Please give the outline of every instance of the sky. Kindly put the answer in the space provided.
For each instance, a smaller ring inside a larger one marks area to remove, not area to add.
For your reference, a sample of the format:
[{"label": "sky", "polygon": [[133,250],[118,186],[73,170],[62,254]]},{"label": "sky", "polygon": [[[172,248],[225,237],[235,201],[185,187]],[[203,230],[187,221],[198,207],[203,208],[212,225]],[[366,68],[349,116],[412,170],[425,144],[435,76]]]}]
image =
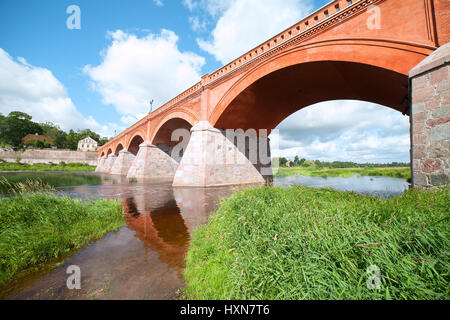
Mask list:
[{"label": "sky", "polygon": [[[34,121],[44,122],[51,121],[66,131],[88,128],[108,137],[118,134],[149,112],[149,101],[153,99],[155,109],[199,81],[202,75],[212,72],[326,4],[329,0],[283,0],[281,7],[278,0],[148,0],[0,0],[0,113],[5,115],[12,111],[19,110],[32,115]],[[409,119],[398,112],[382,106],[359,101],[329,101],[305,108],[285,119],[278,127],[279,155],[293,158],[296,154],[303,158],[330,161],[336,160],[362,162],[409,162]],[[73,4],[80,8],[80,29],[68,28],[67,20],[72,23],[74,11],[68,9]]]}]

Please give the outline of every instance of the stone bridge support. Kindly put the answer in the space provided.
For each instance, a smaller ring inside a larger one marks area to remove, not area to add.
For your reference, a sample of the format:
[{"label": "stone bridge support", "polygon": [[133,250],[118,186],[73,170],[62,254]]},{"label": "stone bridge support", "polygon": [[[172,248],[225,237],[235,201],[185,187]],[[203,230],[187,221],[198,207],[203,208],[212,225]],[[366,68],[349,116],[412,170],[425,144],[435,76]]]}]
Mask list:
[{"label": "stone bridge support", "polygon": [[450,171],[450,42],[438,49],[413,69],[409,74],[412,86],[412,117],[411,121],[412,133],[412,151],[413,185],[420,187],[435,187],[444,185],[449,183]]},{"label": "stone bridge support", "polygon": [[106,156],[104,156],[100,158],[99,157],[98,162],[95,172],[103,173],[104,171],[104,167],[106,159]]},{"label": "stone bridge support", "polygon": [[108,155],[104,163],[102,172],[106,173],[110,173],[115,161],[117,157],[113,154],[109,154],[111,155]]},{"label": "stone bridge support", "polygon": [[167,181],[172,181],[178,166],[178,163],[166,153],[154,145],[147,141],[139,145],[139,150],[127,174],[127,178],[132,179],[144,180]]},{"label": "stone bridge support", "polygon": [[119,154],[112,167],[110,173],[114,175],[124,175],[126,176],[128,172],[131,167],[133,162],[136,157],[134,154],[123,149],[119,153]]},{"label": "stone bridge support", "polygon": [[221,131],[215,128],[207,121],[201,121],[191,128],[191,137],[175,175],[173,183],[173,187],[207,187],[246,184],[261,184],[265,182],[263,177],[249,160],[234,144],[225,137]]}]

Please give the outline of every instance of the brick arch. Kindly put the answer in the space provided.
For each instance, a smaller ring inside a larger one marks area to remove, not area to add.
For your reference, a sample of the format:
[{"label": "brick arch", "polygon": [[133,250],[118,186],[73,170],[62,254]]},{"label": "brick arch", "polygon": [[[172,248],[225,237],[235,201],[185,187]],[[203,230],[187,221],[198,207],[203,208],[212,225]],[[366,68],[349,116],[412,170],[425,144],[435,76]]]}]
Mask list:
[{"label": "brick arch", "polygon": [[[237,126],[242,119],[249,119],[251,114],[260,114],[259,128],[273,129],[278,123],[291,114],[305,106],[322,101],[344,99],[354,99],[378,103],[402,111],[407,107],[407,101],[402,99],[407,95],[408,75],[409,70],[428,55],[432,49],[422,45],[409,44],[391,41],[381,41],[352,39],[354,40],[338,40],[322,41],[297,47],[288,51],[284,51],[260,63],[242,76],[221,98],[214,108],[209,118],[213,126],[220,127]],[[270,94],[277,97],[277,107],[266,105],[271,102],[258,100],[259,95],[266,97]],[[314,99],[309,98],[302,101],[301,94],[308,90],[323,91]],[[246,113],[241,113],[238,104],[247,109]],[[290,106],[280,110],[280,102]],[[350,71],[354,73],[353,77],[345,77]],[[288,90],[298,90],[298,96]],[[387,96],[392,92],[398,93],[391,97]],[[364,90],[361,85],[366,85],[369,90]],[[270,111],[277,108],[277,115]],[[395,86],[395,90],[389,89],[389,85]],[[300,82],[296,84],[289,82],[294,80]],[[258,106],[248,107],[258,102]],[[234,121],[234,126],[230,126],[230,121]],[[367,77],[374,81],[366,81]],[[270,82],[273,87],[267,87]],[[291,107],[297,103],[297,108]],[[352,82],[346,83],[345,79]]]},{"label": "brick arch", "polygon": [[110,148],[109,148],[106,154],[108,156],[113,153],[112,149]]},{"label": "brick arch", "polygon": [[[170,143],[170,137],[162,137],[163,135],[165,136],[175,129],[180,128],[190,129],[193,126],[199,121],[198,117],[193,113],[187,110],[176,109],[166,116],[159,121],[155,128],[152,132],[150,140],[152,143],[165,142]],[[165,133],[161,133],[163,129],[167,129]]]},{"label": "brick arch", "polygon": [[120,151],[124,149],[124,147],[122,143],[120,142],[116,145],[114,154],[117,156],[118,156]]},{"label": "brick arch", "polygon": [[146,136],[141,133],[135,133],[129,141],[127,147],[127,151],[132,153],[136,155],[139,150],[139,145],[145,141],[144,137]]}]

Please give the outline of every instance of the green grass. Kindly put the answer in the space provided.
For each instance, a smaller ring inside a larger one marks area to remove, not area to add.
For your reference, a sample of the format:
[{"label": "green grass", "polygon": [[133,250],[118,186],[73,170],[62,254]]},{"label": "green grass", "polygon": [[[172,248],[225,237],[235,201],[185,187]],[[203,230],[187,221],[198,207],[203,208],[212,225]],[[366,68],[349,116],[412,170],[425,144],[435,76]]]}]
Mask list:
[{"label": "green grass", "polygon": [[349,177],[355,174],[358,174],[362,176],[384,176],[389,177],[406,179],[411,180],[411,168],[362,168],[338,169],[325,168],[325,169],[310,168],[294,167],[290,168],[286,168],[280,167],[278,172],[274,176],[279,177],[294,175],[316,176],[329,177]]},{"label": "green grass", "polygon": [[[211,216],[208,224],[195,230],[187,256],[187,264],[184,273],[186,285],[185,297],[191,299],[449,299],[450,210],[450,190],[424,191],[412,190],[388,200],[327,189],[316,189],[299,186],[287,189],[267,187],[240,191],[221,203],[218,211]],[[381,271],[381,289],[371,289],[367,287],[367,267],[377,265]]]},{"label": "green grass", "polygon": [[79,163],[66,163],[68,164],[62,162],[58,164],[47,163],[31,164],[5,162],[0,162],[0,171],[70,171],[95,171],[96,166],[92,166],[87,164]]},{"label": "green grass", "polygon": [[38,185],[41,183],[49,185],[53,187],[71,186],[88,185],[98,185],[102,184],[101,176],[90,174],[59,173],[59,174],[42,172],[31,172],[29,173],[20,173],[16,174],[14,173],[0,174],[0,194],[9,192],[24,184],[29,184],[29,182],[38,181]]},{"label": "green grass", "polygon": [[[42,185],[40,193],[18,193],[13,197],[0,200],[0,285],[4,285],[16,278],[24,276],[47,262],[63,256],[82,247],[91,241],[103,237],[107,232],[115,230],[124,225],[123,210],[119,201],[100,200],[85,202],[64,197],[58,197],[48,193],[51,187]],[[33,185],[20,189],[27,192],[33,189],[39,189],[34,182]]]}]

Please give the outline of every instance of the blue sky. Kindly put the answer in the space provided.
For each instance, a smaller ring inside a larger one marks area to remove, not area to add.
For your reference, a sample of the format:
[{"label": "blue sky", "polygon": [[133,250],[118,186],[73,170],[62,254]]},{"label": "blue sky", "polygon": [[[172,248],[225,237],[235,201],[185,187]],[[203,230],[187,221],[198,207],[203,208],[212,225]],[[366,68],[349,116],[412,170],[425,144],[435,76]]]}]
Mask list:
[{"label": "blue sky", "polygon": [[[147,100],[154,99],[156,107],[195,83],[201,75],[215,70],[228,61],[299,20],[328,2],[324,0],[284,0],[282,7],[279,0],[93,0],[0,0],[0,113],[6,114],[16,108],[31,114],[36,121],[50,121],[59,124],[64,130],[90,128],[106,136],[111,136],[132,124],[149,110]],[[302,110],[284,121],[280,126],[280,145],[283,155],[292,156],[298,153],[308,158],[355,160],[363,159],[376,162],[389,161],[409,161],[408,119],[397,112],[371,104],[344,101],[327,103]],[[81,8],[81,30],[69,30],[65,24],[69,15],[65,11],[72,4]],[[332,125],[320,113],[324,107],[331,111],[339,109],[338,118]],[[366,125],[356,127],[347,121],[348,117],[367,118]],[[374,112],[387,121],[380,125],[371,120]],[[325,150],[335,150],[332,154]],[[387,129],[397,127],[396,131]]]}]

